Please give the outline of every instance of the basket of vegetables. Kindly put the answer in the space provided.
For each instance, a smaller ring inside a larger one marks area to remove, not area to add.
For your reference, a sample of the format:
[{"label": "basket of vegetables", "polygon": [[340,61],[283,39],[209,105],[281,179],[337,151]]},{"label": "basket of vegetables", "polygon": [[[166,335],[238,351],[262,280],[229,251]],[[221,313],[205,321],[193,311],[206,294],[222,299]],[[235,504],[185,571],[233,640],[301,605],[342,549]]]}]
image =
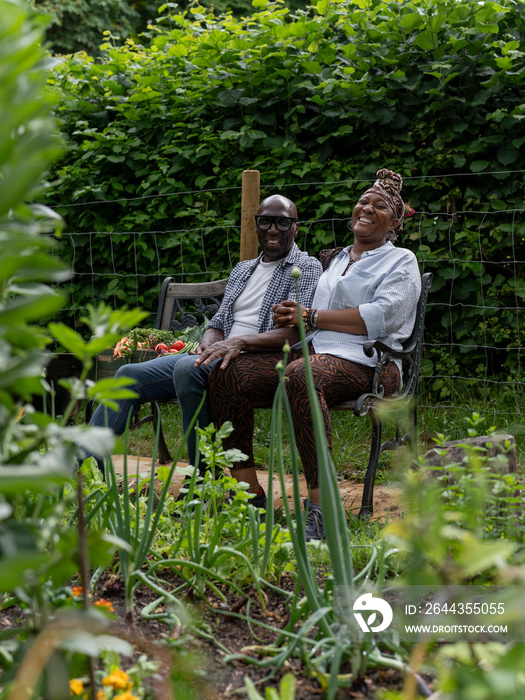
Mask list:
[{"label": "basket of vegetables", "polygon": [[98,355],[96,359],[95,376],[96,380],[113,376],[122,365],[132,362],[140,362],[171,354],[178,354],[187,353],[197,348],[202,334],[205,328],[205,324],[201,326],[196,326],[179,331],[169,331],[152,328],[135,328],[117,342],[114,348],[109,349]]},{"label": "basket of vegetables", "polygon": [[118,358],[132,358],[134,352],[153,351],[157,357],[175,353],[189,352],[197,347],[203,331],[198,325],[181,331],[169,331],[152,328],[146,329],[136,328],[118,342],[113,350],[113,357]]}]

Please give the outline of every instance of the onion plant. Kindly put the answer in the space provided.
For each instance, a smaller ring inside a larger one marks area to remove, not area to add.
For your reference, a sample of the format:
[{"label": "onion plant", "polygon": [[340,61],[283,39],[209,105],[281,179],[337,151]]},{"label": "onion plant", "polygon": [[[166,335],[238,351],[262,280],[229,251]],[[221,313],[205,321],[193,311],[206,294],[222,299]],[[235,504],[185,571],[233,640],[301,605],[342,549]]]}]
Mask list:
[{"label": "onion plant", "polygon": [[[285,367],[290,347],[285,345],[283,362],[278,363],[279,381],[272,409],[269,472],[270,484],[276,468],[284,494],[285,490],[284,465],[281,432],[286,427],[291,448],[292,482],[295,520],[292,515],[287,499],[283,499],[283,506],[297,564],[297,585],[291,608],[290,621],[277,639],[266,659],[260,661],[246,655],[231,655],[228,659],[241,658],[246,662],[269,669],[269,674],[261,682],[269,680],[292,653],[299,653],[311,674],[316,677],[328,698],[335,698],[338,686],[351,685],[370,664],[404,669],[403,650],[391,639],[385,638],[394,654],[386,654],[380,651],[376,637],[365,640],[364,635],[353,619],[347,605],[371,584],[369,575],[378,557],[377,547],[370,545],[370,562],[358,575],[354,575],[353,554],[345,511],[339,491],[336,473],[328,445],[321,411],[315,389],[311,370],[308,360],[305,366],[319,468],[321,506],[332,573],[324,588],[319,585],[311,560],[311,547],[325,547],[322,543],[306,543],[299,482],[299,469],[292,417],[285,386]],[[269,497],[263,556],[263,566],[267,561],[272,545],[273,507]],[[309,356],[304,327],[299,315],[299,327],[303,356],[307,360]],[[344,619],[336,613],[337,595],[342,596]],[[341,665],[349,660],[351,673],[341,675]],[[382,550],[381,557],[387,557],[396,550]],[[295,270],[292,274],[300,275],[300,271]]]}]

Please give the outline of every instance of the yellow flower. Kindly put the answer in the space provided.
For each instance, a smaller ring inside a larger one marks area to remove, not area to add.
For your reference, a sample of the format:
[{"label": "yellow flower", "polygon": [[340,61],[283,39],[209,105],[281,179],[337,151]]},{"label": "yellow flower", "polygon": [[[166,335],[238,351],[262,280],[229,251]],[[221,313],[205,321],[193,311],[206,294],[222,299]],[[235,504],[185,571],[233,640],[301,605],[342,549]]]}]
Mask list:
[{"label": "yellow flower", "polygon": [[94,604],[99,607],[105,608],[110,612],[114,612],[114,608],[112,603],[102,598],[98,600],[94,602]]},{"label": "yellow flower", "polygon": [[100,689],[97,693],[97,700],[106,700],[106,696],[104,692],[101,690]]},{"label": "yellow flower", "polygon": [[74,695],[78,696],[82,694],[84,690],[84,686],[82,681],[78,679],[70,679],[69,684],[70,692]]},{"label": "yellow flower", "polygon": [[117,696],[119,700],[139,700],[137,696],[134,695],[128,691],[125,692]]},{"label": "yellow flower", "polygon": [[132,685],[130,685],[130,679],[127,673],[119,669],[117,669],[104,678],[102,682],[104,686],[111,686],[115,690],[128,690]]}]

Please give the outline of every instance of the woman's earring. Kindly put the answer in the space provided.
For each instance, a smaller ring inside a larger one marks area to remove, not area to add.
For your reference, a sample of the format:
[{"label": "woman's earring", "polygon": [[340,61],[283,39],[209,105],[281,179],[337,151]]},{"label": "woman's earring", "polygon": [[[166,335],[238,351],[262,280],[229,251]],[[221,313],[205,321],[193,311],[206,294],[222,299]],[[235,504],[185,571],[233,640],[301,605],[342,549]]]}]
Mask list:
[{"label": "woman's earring", "polygon": [[347,226],[348,230],[352,231],[352,222],[350,219],[347,223]]}]

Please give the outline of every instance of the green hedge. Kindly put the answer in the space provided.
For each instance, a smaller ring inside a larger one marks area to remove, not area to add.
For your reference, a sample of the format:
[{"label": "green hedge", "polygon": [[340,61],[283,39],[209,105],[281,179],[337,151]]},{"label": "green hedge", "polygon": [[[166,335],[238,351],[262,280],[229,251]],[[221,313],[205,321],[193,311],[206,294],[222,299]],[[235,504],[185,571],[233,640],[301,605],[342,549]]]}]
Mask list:
[{"label": "green hedge", "polygon": [[[45,197],[64,215],[70,231],[157,231],[165,251],[161,273],[170,273],[170,251],[181,243],[182,235],[161,232],[215,227],[209,245],[218,267],[230,265],[223,227],[239,222],[240,189],[242,169],[259,168],[264,186],[280,188],[295,200],[303,217],[310,221],[307,245],[312,254],[333,242],[333,225],[341,243],[349,239],[344,220],[349,217],[356,195],[377,169],[385,165],[403,173],[411,205],[426,216],[416,215],[404,240],[435,274],[427,336],[435,346],[452,342],[452,348],[430,350],[428,370],[478,374],[488,363],[491,373],[511,372],[517,357],[510,351],[502,364],[499,349],[519,344],[516,302],[525,292],[512,260],[523,259],[525,223],[508,218],[455,214],[461,211],[491,212],[523,208],[523,142],[525,54],[520,50],[525,23],[523,2],[472,2],[409,0],[387,3],[376,0],[320,0],[314,7],[291,14],[282,4],[254,0],[255,14],[246,20],[214,16],[203,8],[170,14],[138,44],[130,40],[120,46],[109,35],[101,63],[77,54],[55,68],[49,84],[63,95],[58,115],[70,150],[51,174],[55,181]],[[123,271],[134,269],[149,269],[152,252],[147,245],[137,248],[130,238],[128,259],[121,261]],[[195,233],[195,247],[185,252],[185,270],[190,273],[201,270],[200,234]],[[99,270],[109,269],[108,235],[95,237]],[[82,305],[93,294],[81,281],[72,287],[76,304]],[[144,283],[137,296],[147,308],[155,308],[155,296]],[[75,269],[87,269],[87,254],[78,243]],[[109,200],[113,203],[60,209],[60,204]],[[124,299],[138,282],[131,278],[123,280],[119,291]],[[179,198],[159,195],[196,190]],[[455,305],[449,307],[452,281]],[[481,265],[480,258],[497,264]]]}]

